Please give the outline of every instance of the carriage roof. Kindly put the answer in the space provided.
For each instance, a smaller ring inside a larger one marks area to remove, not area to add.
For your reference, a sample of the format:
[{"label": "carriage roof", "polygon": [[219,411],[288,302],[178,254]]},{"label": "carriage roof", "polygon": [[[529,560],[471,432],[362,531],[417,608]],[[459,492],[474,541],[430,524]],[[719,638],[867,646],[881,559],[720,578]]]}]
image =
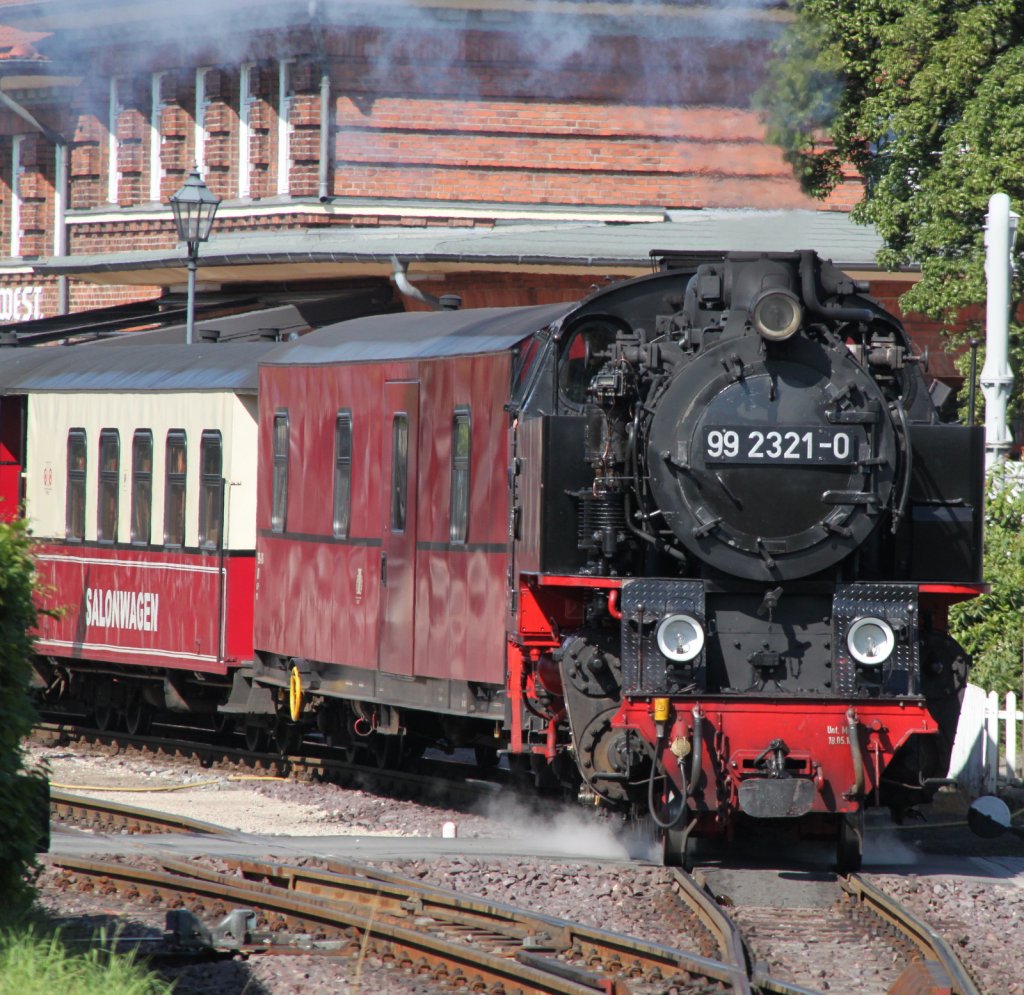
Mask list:
[{"label": "carriage roof", "polygon": [[39,347],[0,353],[0,393],[11,394],[45,392],[217,392],[256,394],[259,360],[279,345],[271,342],[254,343],[173,345],[138,347],[130,344],[106,345],[101,349],[86,345],[63,347]]},{"label": "carriage roof", "polygon": [[509,308],[490,308],[427,312],[410,312],[363,317],[323,327],[279,348],[263,360],[261,365],[313,365],[354,362],[419,359],[503,352],[568,313],[575,305],[570,302],[551,305]]}]

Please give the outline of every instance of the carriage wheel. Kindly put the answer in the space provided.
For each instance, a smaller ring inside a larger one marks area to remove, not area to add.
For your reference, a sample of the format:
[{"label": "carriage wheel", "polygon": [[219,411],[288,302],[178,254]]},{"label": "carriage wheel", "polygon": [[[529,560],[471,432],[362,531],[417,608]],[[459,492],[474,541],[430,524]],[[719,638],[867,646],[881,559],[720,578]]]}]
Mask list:
[{"label": "carriage wheel", "polygon": [[244,732],[245,744],[247,749],[251,752],[261,752],[264,750],[266,741],[265,731],[263,727],[251,722],[245,724]]},{"label": "carriage wheel", "polygon": [[495,747],[478,745],[474,747],[475,763],[482,770],[489,771],[498,767],[500,759],[497,749]]},{"label": "carriage wheel", "polygon": [[386,735],[375,732],[362,743],[370,758],[370,762],[379,769],[386,769],[398,767],[401,757],[402,737]]},{"label": "carriage wheel", "polygon": [[286,756],[296,751],[302,740],[302,730],[300,725],[285,718],[278,718],[275,724],[272,735],[274,745],[281,756]]},{"label": "carriage wheel", "polygon": [[116,724],[117,714],[114,705],[109,701],[97,702],[92,709],[92,713],[94,721],[98,730],[102,732],[112,731]]},{"label": "carriage wheel", "polygon": [[124,718],[127,731],[132,735],[145,735],[149,732],[152,725],[153,711],[151,706],[137,693],[131,697],[125,709]]}]

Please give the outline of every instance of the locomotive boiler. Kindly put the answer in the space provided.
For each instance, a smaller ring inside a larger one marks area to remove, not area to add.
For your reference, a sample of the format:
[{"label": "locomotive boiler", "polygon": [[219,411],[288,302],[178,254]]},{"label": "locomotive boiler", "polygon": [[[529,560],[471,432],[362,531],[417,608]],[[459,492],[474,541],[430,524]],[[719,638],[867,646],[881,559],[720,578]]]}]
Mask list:
[{"label": "locomotive boiler", "polygon": [[898,813],[930,797],[945,777],[969,660],[947,632],[947,607],[982,590],[980,565],[983,487],[981,429],[941,422],[922,367],[901,325],[838,269],[808,252],[734,255],[601,291],[563,319],[517,406],[512,516],[517,584],[509,617],[514,666],[532,674],[534,728],[558,714],[567,725],[583,789],[607,804],[650,815],[662,829],[667,861],[687,861],[698,836],[726,838],[759,819],[787,825],[802,834],[836,838],[838,865],[849,870],[861,862],[864,806],[887,805]]}]

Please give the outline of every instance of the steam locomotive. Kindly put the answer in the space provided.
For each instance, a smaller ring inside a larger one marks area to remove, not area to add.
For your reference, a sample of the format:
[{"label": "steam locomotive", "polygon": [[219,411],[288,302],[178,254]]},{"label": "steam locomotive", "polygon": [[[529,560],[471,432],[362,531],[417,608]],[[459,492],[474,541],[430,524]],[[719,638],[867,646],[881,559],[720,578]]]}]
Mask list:
[{"label": "steam locomotive", "polygon": [[[281,346],[93,347],[90,361],[37,358],[0,376],[3,455],[21,474],[50,608],[41,625],[36,681],[45,697],[77,696],[100,722],[138,729],[160,710],[211,716],[244,732],[247,742],[295,750],[313,733],[357,758],[400,764],[425,746],[474,747],[482,764],[505,754],[514,768],[659,827],[667,862],[690,862],[697,838],[730,839],[748,825],[781,824],[800,834],[835,839],[841,869],[860,865],[865,806],[905,809],[930,798],[945,776],[969,660],[947,631],[947,607],[982,592],[983,439],[980,429],[941,421],[923,369],[902,327],[854,281],[810,251],[668,260],[660,272],[601,290],[577,305],[377,315],[329,325]],[[132,438],[131,466],[120,460],[120,438]]]},{"label": "steam locomotive", "polygon": [[946,772],[969,660],[947,631],[947,607],[980,591],[984,445],[980,429],[940,422],[918,358],[898,321],[862,294],[866,289],[808,251],[793,254],[731,255],[688,272],[667,272],[598,294],[561,322],[549,369],[542,367],[514,411],[519,421],[518,458],[526,469],[516,493],[526,525],[516,543],[523,601],[551,602],[553,589],[577,611],[555,617],[543,645],[521,641],[555,707],[564,708],[583,784],[605,802],[647,809],[664,832],[667,861],[686,861],[697,836],[728,837],[749,820],[785,820],[807,834],[834,836],[841,869],[860,866],[865,805],[882,804],[899,811],[931,797]]}]

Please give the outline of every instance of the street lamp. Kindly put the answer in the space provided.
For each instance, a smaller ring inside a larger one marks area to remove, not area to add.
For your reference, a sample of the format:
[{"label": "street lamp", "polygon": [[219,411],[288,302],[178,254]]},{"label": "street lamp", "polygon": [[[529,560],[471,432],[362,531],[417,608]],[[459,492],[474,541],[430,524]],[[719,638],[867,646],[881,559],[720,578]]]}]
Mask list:
[{"label": "street lamp", "polygon": [[191,344],[194,338],[194,313],[197,265],[199,244],[208,240],[220,200],[203,184],[197,164],[191,172],[183,187],[170,197],[170,205],[173,212],[179,240],[187,243],[188,251],[187,334],[186,343]]}]

